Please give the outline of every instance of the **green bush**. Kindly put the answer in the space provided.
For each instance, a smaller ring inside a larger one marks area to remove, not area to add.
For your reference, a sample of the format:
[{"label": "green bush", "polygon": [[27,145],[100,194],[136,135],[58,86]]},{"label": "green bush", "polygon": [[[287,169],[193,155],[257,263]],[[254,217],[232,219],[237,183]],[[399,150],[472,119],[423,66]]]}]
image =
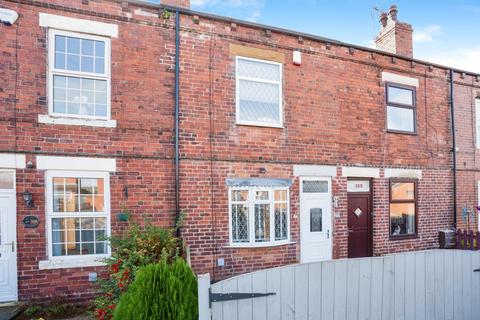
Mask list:
[{"label": "green bush", "polygon": [[121,295],[128,290],[129,286],[135,278],[137,270],[144,266],[162,261],[166,263],[172,263],[176,258],[182,254],[182,242],[180,238],[175,237],[175,229],[166,229],[153,225],[150,221],[146,220],[144,225],[132,224],[126,232],[120,235],[109,238],[112,249],[112,257],[104,260],[108,266],[108,278],[100,280],[99,284],[100,288],[100,293],[96,298],[94,302],[94,314],[96,319],[101,320],[107,320],[111,319],[115,308]]},{"label": "green bush", "polygon": [[179,258],[169,265],[164,261],[143,267],[138,270],[134,281],[129,288],[120,298],[119,303],[114,312],[114,319],[151,320],[157,319],[172,320],[189,320],[198,319],[197,286],[197,281],[195,275],[183,259]]}]

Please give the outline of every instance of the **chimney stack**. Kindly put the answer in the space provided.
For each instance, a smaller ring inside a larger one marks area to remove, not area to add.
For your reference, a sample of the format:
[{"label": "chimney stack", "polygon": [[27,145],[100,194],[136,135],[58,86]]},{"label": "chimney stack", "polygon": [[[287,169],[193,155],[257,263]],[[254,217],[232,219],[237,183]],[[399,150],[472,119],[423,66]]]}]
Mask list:
[{"label": "chimney stack", "polygon": [[190,9],[190,0],[161,0],[160,3],[166,5],[175,7],[179,7],[183,8]]},{"label": "chimney stack", "polygon": [[398,9],[396,5],[392,5],[388,11],[388,14],[384,12],[380,15],[381,31],[374,41],[377,49],[396,54],[412,58],[413,56],[413,30],[410,24],[398,21]]}]

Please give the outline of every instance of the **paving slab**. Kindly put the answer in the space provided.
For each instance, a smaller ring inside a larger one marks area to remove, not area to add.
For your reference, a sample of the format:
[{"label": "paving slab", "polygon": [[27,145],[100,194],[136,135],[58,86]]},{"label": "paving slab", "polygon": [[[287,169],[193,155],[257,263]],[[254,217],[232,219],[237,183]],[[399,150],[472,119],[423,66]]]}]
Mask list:
[{"label": "paving slab", "polygon": [[13,319],[22,312],[23,308],[21,305],[17,304],[10,304],[8,305],[0,305],[0,320],[9,320]]}]

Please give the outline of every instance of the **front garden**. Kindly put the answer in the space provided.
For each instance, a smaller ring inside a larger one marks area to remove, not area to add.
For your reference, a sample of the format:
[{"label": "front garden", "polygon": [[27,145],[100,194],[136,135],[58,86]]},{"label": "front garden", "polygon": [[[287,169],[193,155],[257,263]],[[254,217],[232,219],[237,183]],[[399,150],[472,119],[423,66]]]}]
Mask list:
[{"label": "front garden", "polygon": [[174,319],[183,320],[198,319],[197,282],[195,275],[184,259],[182,241],[174,235],[174,229],[164,229],[153,225],[148,221],[141,225],[132,224],[123,235],[109,238],[112,249],[112,256],[106,260],[108,275],[103,279],[99,280],[99,292],[92,305],[87,309],[76,308],[67,304],[53,302],[48,306],[30,305],[20,319],[65,319],[67,315],[71,316],[84,314],[78,319],[95,319],[99,320],[122,319]]}]

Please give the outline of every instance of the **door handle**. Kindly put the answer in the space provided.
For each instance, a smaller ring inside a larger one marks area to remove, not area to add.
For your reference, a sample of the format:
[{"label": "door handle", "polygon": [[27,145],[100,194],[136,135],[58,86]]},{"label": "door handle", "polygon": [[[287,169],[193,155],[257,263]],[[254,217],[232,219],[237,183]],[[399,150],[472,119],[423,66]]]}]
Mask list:
[{"label": "door handle", "polygon": [[5,243],[2,245],[11,245],[11,249],[13,253],[15,250],[15,241],[13,241],[9,243]]},{"label": "door handle", "polygon": [[331,230],[327,229],[327,239],[331,238],[330,237],[330,231]]}]

